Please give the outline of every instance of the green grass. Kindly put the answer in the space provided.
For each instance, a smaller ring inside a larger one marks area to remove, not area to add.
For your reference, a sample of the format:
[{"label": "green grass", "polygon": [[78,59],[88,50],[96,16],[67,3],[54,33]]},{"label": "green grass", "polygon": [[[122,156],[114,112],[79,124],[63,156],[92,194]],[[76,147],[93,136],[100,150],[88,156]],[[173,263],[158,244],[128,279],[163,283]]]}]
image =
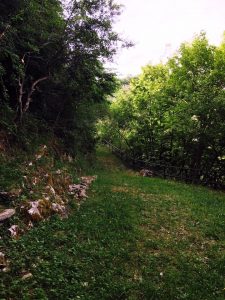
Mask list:
[{"label": "green grass", "polygon": [[[92,186],[89,199],[81,205],[79,210],[74,209],[74,213],[66,220],[61,220],[55,217],[49,221],[43,222],[17,241],[4,240],[5,245],[1,244],[0,251],[4,246],[11,263],[11,271],[7,273],[0,273],[0,299],[97,299],[153,299],[164,300],[185,299],[202,300],[225,299],[225,194],[200,187],[193,186],[160,179],[139,177],[133,172],[124,168],[119,161],[106,151],[101,149],[98,153],[98,160],[89,173],[98,175],[98,179]],[[33,277],[26,280],[21,279],[24,271],[33,273]]]}]

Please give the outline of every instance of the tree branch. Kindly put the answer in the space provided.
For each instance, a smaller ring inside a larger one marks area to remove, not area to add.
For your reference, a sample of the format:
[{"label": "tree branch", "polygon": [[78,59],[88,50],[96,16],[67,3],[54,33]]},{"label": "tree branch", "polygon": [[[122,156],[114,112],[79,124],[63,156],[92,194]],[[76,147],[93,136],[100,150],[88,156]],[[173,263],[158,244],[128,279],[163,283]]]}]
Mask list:
[{"label": "tree branch", "polygon": [[9,29],[11,26],[12,25],[7,25],[5,29],[0,35],[0,40],[3,39],[6,33]]},{"label": "tree branch", "polygon": [[24,93],[24,79],[22,80],[20,76],[19,78],[19,96],[18,98],[19,106],[18,110],[19,108],[19,114],[20,120],[22,119],[23,109],[23,104],[22,100]]},{"label": "tree branch", "polygon": [[31,101],[32,103],[32,99],[31,97],[34,92],[35,92],[36,88],[36,87],[38,84],[39,83],[43,81],[48,79],[49,77],[50,76],[45,76],[43,77],[42,77],[33,82],[33,83],[29,92],[27,96],[27,99],[25,105],[23,109],[23,113],[25,113],[28,109],[30,105]]}]

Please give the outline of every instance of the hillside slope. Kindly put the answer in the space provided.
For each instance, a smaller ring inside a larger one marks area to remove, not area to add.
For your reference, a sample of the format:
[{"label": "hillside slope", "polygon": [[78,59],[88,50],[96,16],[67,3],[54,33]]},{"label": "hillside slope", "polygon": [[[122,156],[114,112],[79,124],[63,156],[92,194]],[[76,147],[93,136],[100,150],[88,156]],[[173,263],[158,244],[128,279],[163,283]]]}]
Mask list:
[{"label": "hillside slope", "polygon": [[7,256],[10,261],[10,272],[0,273],[0,299],[137,299],[205,299],[224,299],[225,251],[225,197],[224,193],[212,191],[208,189],[154,178],[146,178],[138,176],[135,172],[128,170],[114,157],[104,149],[100,149],[95,167],[89,171],[90,175],[97,174],[98,178],[92,187],[87,200],[66,219],[62,220],[55,216],[51,221],[42,222],[36,227],[16,241],[9,240],[7,244]]}]

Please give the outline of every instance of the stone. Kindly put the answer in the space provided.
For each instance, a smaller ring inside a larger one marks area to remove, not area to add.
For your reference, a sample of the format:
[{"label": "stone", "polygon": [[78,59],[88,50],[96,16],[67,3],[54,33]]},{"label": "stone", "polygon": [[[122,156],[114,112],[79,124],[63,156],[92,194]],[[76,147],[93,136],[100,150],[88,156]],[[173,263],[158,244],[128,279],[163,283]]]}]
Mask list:
[{"label": "stone", "polygon": [[0,221],[3,221],[13,216],[15,213],[16,212],[15,209],[6,209],[1,212],[0,213]]},{"label": "stone", "polygon": [[22,280],[25,280],[33,277],[33,274],[29,272],[30,273],[26,273],[22,276]]},{"label": "stone", "polygon": [[143,169],[139,172],[140,176],[147,177],[152,177],[153,175],[153,171],[147,169]]},{"label": "stone", "polygon": [[11,237],[17,239],[19,236],[20,230],[18,225],[13,225],[9,228],[10,234],[11,232]]}]

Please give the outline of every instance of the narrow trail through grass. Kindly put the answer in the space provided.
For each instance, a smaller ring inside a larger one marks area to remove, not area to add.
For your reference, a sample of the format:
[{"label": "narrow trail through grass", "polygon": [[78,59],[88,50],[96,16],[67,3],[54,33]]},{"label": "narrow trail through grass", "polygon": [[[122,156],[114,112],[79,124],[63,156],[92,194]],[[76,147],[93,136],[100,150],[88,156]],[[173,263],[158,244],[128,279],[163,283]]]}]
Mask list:
[{"label": "narrow trail through grass", "polygon": [[[8,245],[11,268],[9,273],[0,273],[0,299],[105,299],[191,299],[196,300],[225,299],[225,193],[215,192],[205,188],[154,178],[146,178],[138,176],[135,172],[126,169],[117,159],[104,149],[99,149],[98,154],[98,161],[90,174],[97,174],[98,178],[91,189],[89,199],[66,220],[55,218],[48,222],[44,222],[17,241],[10,241]],[[31,272],[33,276],[26,280],[21,279],[23,272]]]}]

